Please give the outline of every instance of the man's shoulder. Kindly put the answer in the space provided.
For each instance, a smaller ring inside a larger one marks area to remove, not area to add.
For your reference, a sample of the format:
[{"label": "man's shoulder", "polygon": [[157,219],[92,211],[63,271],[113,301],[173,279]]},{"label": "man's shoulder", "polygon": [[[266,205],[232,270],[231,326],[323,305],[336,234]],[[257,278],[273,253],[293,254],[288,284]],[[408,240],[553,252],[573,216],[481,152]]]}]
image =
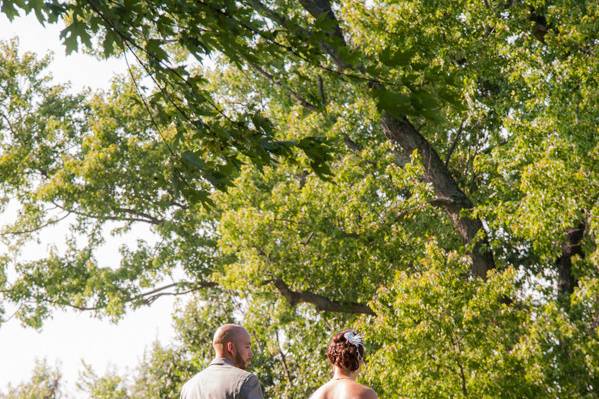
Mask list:
[{"label": "man's shoulder", "polygon": [[233,384],[239,383],[244,384],[252,384],[259,383],[256,375],[246,370],[227,364],[220,364],[216,365],[210,365],[195,375],[189,382],[193,384],[193,381],[198,382],[204,380],[219,380],[223,378]]},{"label": "man's shoulder", "polygon": [[249,381],[254,381],[252,380],[258,381],[256,375],[246,370],[236,367],[232,365],[223,365],[219,366],[212,366],[213,368],[209,371],[216,373],[224,373],[228,375],[233,375],[238,379],[244,382]]},{"label": "man's shoulder", "polygon": [[263,398],[262,388],[258,379],[256,375],[252,373],[246,371],[246,372],[241,383],[240,390],[240,396],[244,398],[259,399]]},{"label": "man's shoulder", "polygon": [[252,373],[242,369],[226,364],[220,364],[216,365],[212,364],[207,367],[195,375],[182,386],[181,397],[186,399],[199,397],[197,393],[203,390],[223,390],[227,392],[239,392],[242,398],[262,398],[262,394],[260,384],[258,378]]},{"label": "man's shoulder", "polygon": [[183,384],[182,389],[183,392],[187,391],[198,385],[198,384],[204,377],[204,376],[206,369],[204,369],[199,372],[195,374],[188,380]]},{"label": "man's shoulder", "polygon": [[193,376],[185,385],[194,385],[204,381],[213,381],[222,378],[233,383],[236,381],[244,381],[254,374],[251,373],[228,364],[221,364],[215,365],[211,364]]},{"label": "man's shoulder", "polygon": [[245,382],[246,381],[258,381],[258,380],[257,376],[253,373],[245,370],[241,370],[242,373],[239,375],[243,376]]},{"label": "man's shoulder", "polygon": [[214,373],[221,373],[234,374],[238,375],[242,377],[246,377],[253,374],[246,370],[242,369],[230,364],[224,363],[226,364],[222,364],[211,364],[209,365],[197,374],[198,375],[202,374],[203,375],[208,375]]}]

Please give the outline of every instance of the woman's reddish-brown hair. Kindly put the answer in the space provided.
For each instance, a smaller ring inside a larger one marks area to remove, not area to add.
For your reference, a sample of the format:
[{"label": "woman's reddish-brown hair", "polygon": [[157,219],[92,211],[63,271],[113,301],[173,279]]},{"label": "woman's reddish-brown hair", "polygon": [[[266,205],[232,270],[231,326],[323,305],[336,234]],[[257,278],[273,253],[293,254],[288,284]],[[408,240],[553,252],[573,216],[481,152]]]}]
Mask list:
[{"label": "woman's reddish-brown hair", "polygon": [[332,364],[349,371],[356,371],[359,367],[361,362],[364,358],[364,346],[361,344],[355,345],[349,342],[345,336],[346,333],[354,331],[351,330],[345,330],[334,335],[328,347],[327,354],[328,359]]}]

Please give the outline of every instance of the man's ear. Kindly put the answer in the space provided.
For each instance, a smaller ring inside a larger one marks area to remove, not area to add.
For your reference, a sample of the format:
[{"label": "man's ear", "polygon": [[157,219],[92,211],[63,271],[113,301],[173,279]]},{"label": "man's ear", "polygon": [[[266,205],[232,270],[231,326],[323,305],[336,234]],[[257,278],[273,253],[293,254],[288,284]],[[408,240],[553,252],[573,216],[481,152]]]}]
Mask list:
[{"label": "man's ear", "polygon": [[232,353],[230,354],[235,354],[235,350],[236,350],[234,343],[229,341],[230,342],[225,343],[227,352]]}]

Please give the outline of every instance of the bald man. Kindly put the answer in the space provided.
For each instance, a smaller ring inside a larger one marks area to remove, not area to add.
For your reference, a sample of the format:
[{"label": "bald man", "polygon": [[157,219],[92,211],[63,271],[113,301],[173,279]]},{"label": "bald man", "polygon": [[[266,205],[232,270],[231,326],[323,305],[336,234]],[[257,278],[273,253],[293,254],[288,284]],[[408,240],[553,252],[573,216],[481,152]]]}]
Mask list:
[{"label": "bald man", "polygon": [[217,328],[212,342],[215,353],[215,358],[206,369],[197,374],[183,386],[180,399],[264,399],[260,384],[256,376],[246,370],[249,366],[252,356],[250,335],[243,327],[233,324],[227,324]]}]

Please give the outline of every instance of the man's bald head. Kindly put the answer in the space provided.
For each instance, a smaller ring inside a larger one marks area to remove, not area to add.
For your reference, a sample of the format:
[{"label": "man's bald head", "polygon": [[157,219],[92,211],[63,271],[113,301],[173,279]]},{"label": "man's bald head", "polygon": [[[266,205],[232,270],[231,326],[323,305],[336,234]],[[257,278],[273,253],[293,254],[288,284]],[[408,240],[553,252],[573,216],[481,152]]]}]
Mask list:
[{"label": "man's bald head", "polygon": [[213,346],[217,357],[222,357],[230,360],[238,367],[244,369],[248,367],[252,356],[251,349],[251,338],[248,332],[241,326],[234,324],[226,324],[216,329],[213,339]]},{"label": "man's bald head", "polygon": [[213,346],[220,344],[225,344],[228,342],[235,342],[242,336],[249,336],[249,333],[241,326],[234,324],[225,324],[218,328],[215,332],[213,339]]}]

